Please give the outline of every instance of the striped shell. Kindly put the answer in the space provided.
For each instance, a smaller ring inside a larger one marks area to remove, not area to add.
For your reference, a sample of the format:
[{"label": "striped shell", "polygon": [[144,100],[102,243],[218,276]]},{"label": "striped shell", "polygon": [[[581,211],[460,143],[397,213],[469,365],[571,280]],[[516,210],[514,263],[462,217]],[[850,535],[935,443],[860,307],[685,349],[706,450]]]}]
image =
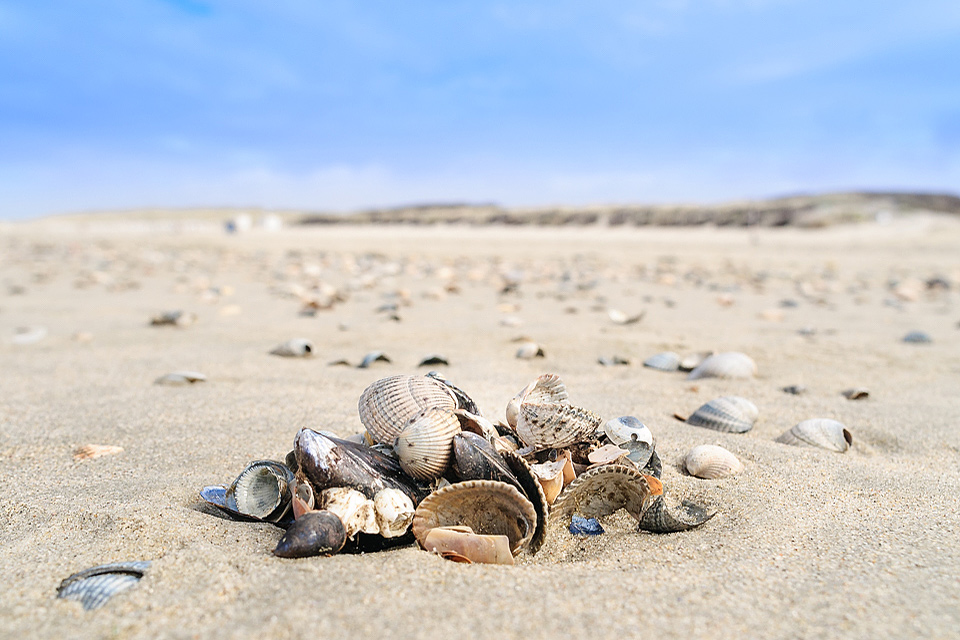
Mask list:
[{"label": "striped shell", "polygon": [[557,374],[544,374],[528,385],[509,401],[506,410],[507,423],[516,430],[520,404],[526,402],[537,404],[554,403],[563,403],[567,401],[568,395],[565,385]]},{"label": "striped shell", "polygon": [[286,357],[307,357],[312,355],[314,349],[312,343],[308,340],[304,338],[294,338],[279,345],[269,352],[271,354]]},{"label": "striped shell", "polygon": [[706,479],[716,479],[735,475],[743,470],[743,465],[733,453],[720,446],[706,444],[694,447],[685,455],[684,464],[687,472],[696,477]]},{"label": "striped shell", "polygon": [[842,423],[831,419],[810,419],[801,422],[777,438],[776,442],[800,446],[809,446],[822,448],[841,453],[846,452],[852,444],[853,439],[851,434]]},{"label": "striped shell", "polygon": [[454,395],[442,382],[426,376],[398,375],[381,379],[368,386],[361,395],[358,404],[358,408],[360,419],[374,441],[383,444],[392,444],[411,417],[427,407],[438,407],[452,410],[457,408],[457,402]]},{"label": "striped shell", "polygon": [[557,523],[566,528],[572,516],[576,514],[589,518],[606,516],[625,508],[634,518],[639,520],[655,491],[645,476],[632,468],[620,465],[605,465],[587,471],[567,486],[554,504],[550,514],[551,525]]},{"label": "striped shell", "polygon": [[687,380],[712,377],[730,379],[748,379],[756,375],[757,367],[754,361],[747,355],[739,352],[727,352],[714,355],[707,358],[688,374]]},{"label": "striped shell", "polygon": [[558,404],[554,403],[542,404],[522,403],[520,409],[517,424],[517,434],[526,445],[537,450],[565,447],[591,438],[602,422],[601,417],[591,411],[568,404]]},{"label": "striped shell", "polygon": [[654,355],[648,358],[643,362],[643,366],[657,370],[670,372],[679,370],[681,358],[676,352],[663,352]]},{"label": "striped shell", "polygon": [[437,478],[445,472],[451,461],[453,438],[461,431],[459,418],[448,408],[428,407],[414,415],[401,430],[394,443],[394,448],[399,458],[400,465],[407,474],[417,479],[426,480]]},{"label": "striped shell", "polygon": [[150,561],[132,561],[106,564],[75,573],[63,580],[58,588],[57,598],[80,601],[86,611],[101,607],[113,596],[134,586],[150,566]]},{"label": "striped shell", "polygon": [[482,480],[475,480],[449,485],[430,494],[417,506],[411,530],[422,547],[426,533],[435,527],[463,525],[471,528],[475,533],[483,535],[506,535],[510,541],[511,552],[515,555],[532,540],[537,524],[537,515],[533,504],[514,487],[501,482]]},{"label": "striped shell", "polygon": [[744,433],[752,428],[759,414],[758,408],[750,401],[744,398],[736,396],[724,396],[710,401],[701,406],[687,419],[687,423],[695,426],[699,426],[722,432],[735,433]]}]

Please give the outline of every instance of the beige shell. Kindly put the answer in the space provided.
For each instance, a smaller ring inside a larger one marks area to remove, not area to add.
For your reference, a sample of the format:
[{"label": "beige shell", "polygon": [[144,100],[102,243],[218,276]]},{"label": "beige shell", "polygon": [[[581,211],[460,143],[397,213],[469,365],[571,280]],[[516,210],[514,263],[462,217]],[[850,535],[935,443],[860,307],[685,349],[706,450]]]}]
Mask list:
[{"label": "beige shell", "polygon": [[94,459],[105,456],[118,454],[124,450],[121,446],[110,445],[88,444],[77,448],[74,452],[73,457],[76,461]]},{"label": "beige shell", "polygon": [[524,444],[537,450],[565,447],[592,438],[602,421],[600,416],[588,410],[568,404],[542,404],[522,403],[520,408],[517,426],[517,434]]},{"label": "beige shell", "polygon": [[536,464],[531,464],[530,468],[540,484],[548,505],[554,502],[564,486],[564,470],[570,459],[565,458],[552,462],[547,462]]},{"label": "beige shell", "polygon": [[605,465],[589,470],[582,474],[562,492],[551,510],[550,517],[551,528],[558,522],[565,527],[569,524],[572,515],[577,514],[587,517],[600,517],[609,515],[623,508],[638,521],[650,503],[652,497],[662,493],[662,486],[658,480],[645,476],[635,469],[620,465]]},{"label": "beige shell", "polygon": [[426,376],[399,375],[381,379],[368,386],[361,395],[358,404],[359,417],[374,442],[391,445],[412,416],[425,408],[438,407],[453,410],[457,408],[457,402],[455,396],[442,382]]},{"label": "beige shell", "polygon": [[544,374],[528,385],[509,401],[506,410],[506,419],[511,428],[516,429],[520,405],[525,402],[537,404],[552,403],[565,403],[568,399],[568,394],[565,385],[557,374]]},{"label": "beige shell", "polygon": [[514,487],[505,483],[486,480],[474,480],[454,484],[435,491],[424,499],[417,508],[412,525],[414,535],[422,546],[427,532],[436,527],[456,525],[467,526],[480,535],[506,535],[510,541],[511,552],[516,556],[530,541],[537,526],[537,517],[533,504]]},{"label": "beige shell", "polygon": [[538,357],[544,357],[545,353],[541,346],[534,342],[526,342],[519,346],[515,355],[519,359],[532,359]]},{"label": "beige shell", "polygon": [[757,372],[757,367],[754,361],[747,355],[739,352],[725,352],[708,357],[689,373],[687,379],[691,380],[711,377],[729,379],[746,379],[754,377]]},{"label": "beige shell", "polygon": [[846,452],[852,444],[853,439],[851,434],[843,424],[835,420],[829,419],[810,419],[801,422],[777,438],[776,442],[800,446],[809,446],[822,448],[841,453]]},{"label": "beige shell", "polygon": [[686,455],[684,459],[685,467],[690,474],[696,477],[706,479],[716,479],[738,474],[744,469],[743,465],[735,455],[726,449],[719,446],[706,444],[694,447]]},{"label": "beige shell", "polygon": [[345,529],[347,538],[352,538],[359,532],[374,534],[380,533],[375,516],[374,502],[357,490],[344,487],[327,488],[321,492],[320,501],[320,508],[336,514],[342,522]]},{"label": "beige shell", "polygon": [[308,339],[302,338],[294,338],[279,345],[270,351],[270,354],[285,357],[308,357],[312,355],[314,350],[312,343]]},{"label": "beige shell", "polygon": [[409,496],[399,490],[387,488],[378,492],[373,500],[375,516],[380,535],[386,538],[398,537],[406,533],[412,522],[415,511],[413,503]]},{"label": "beige shell", "polygon": [[155,380],[154,384],[170,386],[182,386],[205,381],[207,380],[207,376],[199,372],[183,371],[176,371],[160,377]]},{"label": "beige shell", "polygon": [[434,407],[429,407],[412,416],[393,443],[401,466],[408,475],[421,480],[429,480],[439,477],[446,471],[451,459],[453,437],[461,431],[459,419],[452,410]]},{"label": "beige shell", "polygon": [[688,372],[694,369],[706,359],[714,354],[714,351],[704,351],[688,354],[682,357],[679,362],[678,370]]},{"label": "beige shell", "polygon": [[481,535],[475,533],[467,527],[438,527],[428,530],[422,542],[423,549],[438,554],[445,558],[473,563],[501,564],[514,565],[514,559],[510,546],[509,538],[504,535]]},{"label": "beige shell", "polygon": [[607,444],[589,453],[587,458],[592,465],[602,465],[616,463],[629,454],[629,451],[614,444]]}]

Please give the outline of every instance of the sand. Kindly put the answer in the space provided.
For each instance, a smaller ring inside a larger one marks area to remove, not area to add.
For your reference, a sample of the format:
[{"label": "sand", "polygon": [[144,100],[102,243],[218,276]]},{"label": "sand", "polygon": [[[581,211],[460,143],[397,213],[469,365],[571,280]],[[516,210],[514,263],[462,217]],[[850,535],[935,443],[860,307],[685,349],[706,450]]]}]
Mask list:
[{"label": "sand", "polygon": [[[186,233],[68,229],[47,223],[8,224],[0,233],[0,439],[5,494],[0,503],[0,636],[53,638],[666,637],[702,638],[959,637],[960,629],[960,224],[946,218],[912,217],[890,223],[812,230],[400,227],[296,229],[229,236],[205,228]],[[284,456],[302,426],[348,435],[360,429],[355,403],[365,386],[382,376],[415,372],[419,359],[434,352],[450,359],[442,373],[472,395],[488,417],[501,419],[507,399],[542,372],[560,373],[575,403],[605,416],[636,415],[655,433],[668,496],[715,504],[719,515],[698,529],[669,535],[637,533],[624,516],[609,517],[602,537],[553,539],[543,552],[512,567],[455,564],[411,547],[379,553],[282,561],[270,554],[282,532],[271,525],[234,522],[215,515],[197,499],[201,486],[230,482],[250,459]],[[122,559],[154,561],[141,583],[93,612],[54,597],[60,580],[79,569]],[[745,351],[759,364],[754,380],[692,380],[640,366],[645,357],[663,351]],[[761,409],[755,428],[744,434],[721,434],[674,420],[716,396],[745,395]],[[840,419],[853,432],[854,446],[845,454],[780,445],[773,439],[801,420],[815,417]],[[680,460],[692,446],[718,443],[738,455],[746,470],[732,479],[702,480],[684,474]],[[307,318],[295,293],[322,280],[347,298]],[[294,336],[313,340],[316,357],[287,360],[267,353]],[[148,326],[151,316],[171,308],[197,313],[197,323],[185,328]],[[209,380],[182,388],[154,385],[155,378],[177,369],[203,372]],[[367,369],[327,365],[340,357],[355,362],[371,350],[382,350],[393,360]],[[543,345],[544,359],[517,361],[513,339],[524,334]],[[74,449],[91,443],[122,446],[119,454],[75,462]],[[13,344],[17,327],[44,327],[47,335],[29,344]],[[646,314],[632,326],[611,323],[607,310]],[[869,399],[850,402],[839,392],[854,385],[869,388]],[[900,340],[911,329],[929,333],[932,344],[906,344]],[[601,367],[596,358],[616,354],[631,361],[627,366]],[[396,322],[376,308],[403,297]],[[519,277],[517,291],[500,295],[504,273]],[[933,277],[944,277],[949,289],[921,286]],[[808,387],[802,396],[780,391],[793,383]],[[520,319],[520,327],[500,324],[507,315]]]}]

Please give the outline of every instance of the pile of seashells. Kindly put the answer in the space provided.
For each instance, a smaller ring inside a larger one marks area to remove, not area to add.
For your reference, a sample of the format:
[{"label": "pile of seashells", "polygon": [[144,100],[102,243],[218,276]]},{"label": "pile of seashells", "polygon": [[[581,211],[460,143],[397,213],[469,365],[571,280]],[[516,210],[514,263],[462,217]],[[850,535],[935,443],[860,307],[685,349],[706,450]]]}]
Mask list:
[{"label": "pile of seashells", "polygon": [[304,428],[295,436],[294,447],[283,463],[266,460],[251,462],[231,485],[203,488],[200,498],[234,518],[270,522],[286,529],[273,553],[284,558],[382,549],[416,542],[424,549],[455,561],[512,564],[521,551],[535,554],[549,537],[565,531],[588,533],[602,531],[596,519],[623,509],[638,522],[638,530],[666,533],[688,529],[707,522],[716,511],[691,503],[668,503],[660,479],[661,465],[650,430],[631,415],[603,421],[599,415],[570,403],[565,385],[556,374],[543,374],[507,402],[505,423],[494,424],[483,416],[473,399],[434,371],[426,375],[397,375],[376,381],[361,394],[357,408],[366,431],[346,439]]}]

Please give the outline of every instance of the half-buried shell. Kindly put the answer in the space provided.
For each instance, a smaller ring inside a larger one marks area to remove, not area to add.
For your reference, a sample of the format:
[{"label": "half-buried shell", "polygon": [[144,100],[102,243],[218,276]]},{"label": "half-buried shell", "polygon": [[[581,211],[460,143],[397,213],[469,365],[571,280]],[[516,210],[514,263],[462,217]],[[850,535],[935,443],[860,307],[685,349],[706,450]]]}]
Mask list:
[{"label": "half-buried shell", "polygon": [[648,358],[643,362],[643,366],[661,371],[671,372],[679,369],[681,358],[676,352],[663,352],[654,355]]},{"label": "half-buried shell", "polygon": [[401,466],[406,473],[417,479],[428,480],[441,476],[446,470],[451,460],[453,438],[461,431],[459,418],[449,409],[431,407],[422,410],[410,418],[395,440],[394,445]]},{"label": "half-buried shell", "polygon": [[550,514],[551,529],[557,524],[565,529],[569,526],[571,518],[574,514],[589,518],[596,518],[610,515],[621,509],[625,509],[632,517],[639,520],[648,507],[656,492],[662,491],[659,481],[650,478],[629,467],[614,464],[597,467],[582,474],[567,487],[554,504]]},{"label": "half-buried shell", "polygon": [[435,407],[453,410],[458,408],[456,396],[444,383],[427,376],[396,375],[378,380],[366,388],[361,395],[358,404],[359,418],[375,442],[391,445],[412,416],[429,407]]},{"label": "half-buried shell", "polygon": [[758,409],[754,403],[744,398],[736,396],[725,396],[711,400],[700,407],[685,421],[689,424],[699,426],[722,432],[733,433],[744,433],[752,428],[759,415]]},{"label": "half-buried shell", "polygon": [[706,479],[716,479],[738,474],[744,469],[743,465],[736,456],[725,448],[715,445],[706,444],[697,446],[690,450],[684,458],[684,465],[688,473],[696,477]]},{"label": "half-buried shell", "polygon": [[842,423],[831,419],[809,419],[799,423],[777,438],[776,442],[793,445],[817,447],[841,453],[846,452],[852,444],[853,440],[851,433]]},{"label": "half-buried shell", "polygon": [[687,379],[691,380],[703,378],[744,379],[752,378],[757,372],[757,367],[754,361],[747,355],[739,352],[727,352],[714,355],[707,358],[688,374]]},{"label": "half-buried shell", "polygon": [[436,527],[428,530],[421,542],[422,547],[427,551],[436,553],[447,559],[463,562],[514,565],[514,560],[508,537],[504,535],[482,535],[474,533],[469,527],[454,526],[450,527]]},{"label": "half-buried shell", "polygon": [[269,352],[270,354],[285,357],[307,357],[313,354],[314,349],[312,343],[308,340],[304,338],[294,338],[279,345]]},{"label": "half-buried shell", "polygon": [[672,533],[687,530],[701,525],[716,515],[716,510],[685,500],[678,504],[669,505],[662,494],[655,498],[653,502],[640,519],[638,529],[655,533]]},{"label": "half-buried shell", "polygon": [[150,561],[130,561],[102,565],[74,573],[62,581],[57,590],[57,598],[79,601],[85,610],[97,609],[102,606],[113,596],[134,586],[150,566]]}]

